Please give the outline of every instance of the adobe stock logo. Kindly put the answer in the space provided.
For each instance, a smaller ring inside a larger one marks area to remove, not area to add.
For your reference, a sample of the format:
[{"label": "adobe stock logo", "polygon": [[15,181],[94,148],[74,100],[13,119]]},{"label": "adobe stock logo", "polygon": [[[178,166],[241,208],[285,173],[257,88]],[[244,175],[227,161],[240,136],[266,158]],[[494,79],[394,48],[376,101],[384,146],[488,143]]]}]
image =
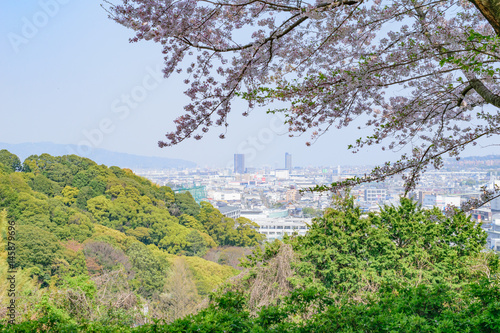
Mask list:
[{"label": "adobe stock logo", "polygon": [[17,54],[20,50],[20,46],[27,44],[34,38],[36,37],[41,29],[48,25],[51,19],[55,17],[60,12],[61,6],[70,2],[70,0],[40,0],[38,3],[41,9],[36,12],[29,18],[24,16],[21,19],[22,24],[20,33],[9,32],[7,36],[10,43],[13,49]]}]

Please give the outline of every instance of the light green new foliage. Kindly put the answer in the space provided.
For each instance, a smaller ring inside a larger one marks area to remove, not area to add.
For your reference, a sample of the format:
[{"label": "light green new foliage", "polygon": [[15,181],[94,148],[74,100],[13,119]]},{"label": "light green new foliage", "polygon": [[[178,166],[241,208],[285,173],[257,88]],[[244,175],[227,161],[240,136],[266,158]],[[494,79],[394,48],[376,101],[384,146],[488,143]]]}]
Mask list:
[{"label": "light green new foliage", "polygon": [[76,202],[79,191],[78,188],[73,187],[69,186],[65,186],[61,193],[62,193],[63,197],[63,201],[66,205],[70,206],[74,203]]},{"label": "light green new foliage", "polygon": [[30,276],[30,270],[16,269],[16,273],[11,273],[8,265],[7,256],[8,252],[6,250],[8,242],[7,237],[8,226],[7,219],[7,212],[5,209],[0,211],[0,282],[0,304],[1,307],[6,307],[11,298],[9,294],[10,283],[6,283],[8,276],[14,275],[15,279],[15,298],[18,311],[17,315],[18,321],[26,320],[34,313],[34,309],[29,305],[30,301],[27,295],[35,288],[36,283]]},{"label": "light green new foliage", "polygon": [[200,208],[200,207],[193,198],[190,192],[181,192],[183,193],[179,193],[175,194],[175,202],[176,204],[179,208],[182,214],[186,214],[191,216],[195,216],[199,214]]},{"label": "light green new foliage", "polygon": [[13,172],[16,171],[20,171],[22,167],[20,160],[17,156],[4,149],[0,150],[0,163],[1,163],[11,171]]},{"label": "light green new foliage", "polygon": [[134,279],[130,282],[139,292],[139,293],[145,297],[149,297],[155,293],[159,293],[162,289],[164,285],[167,271],[167,267],[148,247],[141,243],[138,242],[133,244],[128,248],[126,253],[128,256],[133,269],[136,273]]},{"label": "light green new foliage", "polygon": [[27,268],[36,266],[45,271],[45,273],[49,273],[50,267],[54,262],[56,258],[60,256],[61,247],[55,235],[41,228],[34,226],[21,225],[17,227],[16,242],[16,256],[17,264],[22,268]]},{"label": "light green new foliage", "polygon": [[0,210],[0,248],[2,252],[4,251],[7,237],[7,225],[8,227],[7,218],[7,211],[7,209]]},{"label": "light green new foliage", "polygon": [[236,241],[237,237],[237,233],[234,227],[234,220],[225,217],[216,209],[209,203],[205,202],[201,202],[201,209],[199,214],[197,218],[203,225],[209,235],[220,245],[233,245]]},{"label": "light green new foliage", "polygon": [[206,232],[206,230],[202,224],[195,218],[191,216],[186,214],[182,214],[179,218],[179,223],[189,228],[195,229],[201,232]]},{"label": "light green new foliage", "polygon": [[200,295],[206,295],[230,277],[238,274],[239,271],[229,266],[223,266],[213,262],[195,256],[193,257],[183,257],[186,261],[193,274],[198,291]]},{"label": "light green new foliage", "polygon": [[265,239],[264,235],[255,231],[259,228],[258,224],[248,219],[243,217],[239,217],[236,221],[238,225],[236,229],[239,235],[238,246],[256,246],[260,243]]},{"label": "light green new foliage", "polygon": [[186,237],[187,242],[188,240],[188,245],[187,249],[186,254],[191,255],[201,255],[205,254],[207,249],[207,245],[204,239],[200,233],[200,232],[196,230],[192,230]]},{"label": "light green new foliage", "polygon": [[187,228],[178,224],[172,223],[167,226],[166,236],[159,242],[158,247],[165,249],[168,253],[176,254],[181,252],[188,247],[188,242],[187,237],[192,229]]},{"label": "light green new foliage", "polygon": [[101,224],[105,225],[109,225],[110,211],[112,206],[112,202],[104,196],[98,196],[87,201],[87,210],[92,213],[95,219]]},{"label": "light green new foliage", "polygon": [[139,241],[133,237],[128,236],[121,232],[95,223],[94,228],[94,233],[92,237],[95,240],[105,240],[111,244],[115,245],[119,248],[124,251],[132,244]]}]

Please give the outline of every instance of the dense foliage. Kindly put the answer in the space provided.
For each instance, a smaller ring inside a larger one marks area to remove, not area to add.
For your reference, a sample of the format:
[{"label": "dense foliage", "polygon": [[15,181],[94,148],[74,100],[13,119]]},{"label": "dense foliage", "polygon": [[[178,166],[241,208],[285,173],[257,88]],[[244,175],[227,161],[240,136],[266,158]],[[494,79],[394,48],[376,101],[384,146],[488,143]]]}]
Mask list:
[{"label": "dense foliage", "polygon": [[[48,155],[32,156],[25,161],[20,171],[14,154],[2,152],[10,167],[0,161],[0,223],[1,227],[0,276],[6,282],[6,222],[16,222],[16,260],[19,270],[16,274],[18,325],[1,327],[6,331],[50,330],[59,332],[81,330],[107,331],[224,332],[350,332],[355,331],[378,332],[398,331],[413,332],[496,332],[500,327],[498,316],[500,309],[499,260],[495,253],[484,251],[486,234],[462,212],[446,215],[436,209],[426,211],[410,200],[401,198],[400,205],[383,207],[380,213],[362,214],[351,199],[337,199],[322,217],[316,218],[305,236],[293,236],[258,247],[241,265],[248,269],[216,292],[210,292],[238,271],[221,263],[237,267],[236,259],[247,251],[236,246],[257,246],[262,239],[254,230],[255,224],[247,219],[228,219],[208,203],[197,204],[189,194],[175,194],[167,187],[159,187],[127,170],[96,165],[92,161],[74,156],[54,157]],[[4,303],[7,299],[7,284],[1,283],[0,291]],[[153,324],[154,318],[166,321]],[[202,299],[210,295],[208,304]]]},{"label": "dense foliage", "polygon": [[[174,194],[170,188],[156,185],[126,169],[98,165],[89,159],[73,156],[54,157],[47,154],[29,156],[22,164],[16,156],[3,149],[0,153],[0,257],[0,291],[1,299],[0,321],[5,315],[7,282],[6,239],[8,223],[15,225],[16,263],[19,271],[16,275],[18,322],[48,316],[54,316],[75,325],[87,321],[128,325],[145,323],[152,318],[160,318],[170,321],[194,311],[203,298],[218,285],[237,272],[234,268],[205,260],[201,258],[208,250],[227,245],[248,247],[258,245],[263,239],[250,221],[236,221],[225,217],[209,203],[197,204],[189,193]],[[177,289],[183,284],[190,285],[189,289]],[[174,294],[177,302],[171,301]]]},{"label": "dense foliage", "polygon": [[257,249],[244,264],[251,269],[247,275],[214,295],[208,308],[193,316],[179,320],[161,329],[171,332],[431,332],[497,332],[500,328],[500,302],[499,257],[493,253],[484,251],[486,235],[479,226],[461,212],[449,217],[436,209],[424,210],[408,199],[402,199],[398,207],[386,206],[377,214],[362,215],[349,199],[334,202],[335,208],[327,210],[323,217],[316,219],[306,236],[286,238],[283,242],[269,243],[263,251]]},{"label": "dense foliage", "polygon": [[256,248],[243,264],[249,270],[211,294],[208,306],[195,314],[186,316],[171,323],[156,323],[134,328],[113,325],[104,327],[97,323],[80,326],[49,316],[40,321],[29,322],[16,326],[18,330],[32,330],[46,325],[55,331],[68,332],[72,330],[114,332],[294,332],[498,332],[500,328],[500,302],[499,257],[493,253],[484,251],[485,235],[482,229],[461,212],[449,217],[436,210],[424,210],[409,200],[403,199],[398,207],[385,206],[379,214],[362,215],[351,199],[335,201],[333,208],[326,211],[324,216],[315,220],[306,236],[293,236]]},{"label": "dense foliage", "polygon": [[480,259],[488,261],[486,267],[498,269],[496,256],[489,257],[482,254],[487,234],[464,214],[456,214],[450,217],[445,216],[436,207],[432,210],[423,210],[415,203],[407,199],[402,199],[399,207],[385,207],[379,214],[371,213],[364,219],[359,208],[355,208],[352,199],[342,203],[341,209],[332,209],[314,223],[307,236],[293,239],[288,241],[304,260],[296,268],[298,272],[310,274],[319,281],[329,290],[334,291],[341,295],[355,295],[359,298],[363,291],[377,290],[381,284],[398,285],[414,285],[424,283],[444,283],[453,286],[479,277],[487,272],[471,269],[471,264]]}]

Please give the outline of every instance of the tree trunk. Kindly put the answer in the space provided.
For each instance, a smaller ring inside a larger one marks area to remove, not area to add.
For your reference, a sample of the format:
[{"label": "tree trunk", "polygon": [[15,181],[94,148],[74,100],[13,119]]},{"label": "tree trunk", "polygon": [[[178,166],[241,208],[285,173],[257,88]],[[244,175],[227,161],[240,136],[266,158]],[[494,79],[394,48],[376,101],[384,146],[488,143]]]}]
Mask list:
[{"label": "tree trunk", "polygon": [[500,0],[470,0],[478,9],[484,16],[488,21],[495,31],[498,37],[500,34]]}]

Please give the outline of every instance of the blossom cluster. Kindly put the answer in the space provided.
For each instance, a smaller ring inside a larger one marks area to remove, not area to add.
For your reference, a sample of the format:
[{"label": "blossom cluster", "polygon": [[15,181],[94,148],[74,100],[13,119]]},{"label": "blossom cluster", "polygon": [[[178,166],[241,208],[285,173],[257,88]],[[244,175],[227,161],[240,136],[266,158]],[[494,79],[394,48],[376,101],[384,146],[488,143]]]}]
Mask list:
[{"label": "blossom cluster", "polygon": [[117,22],[134,30],[137,35],[130,41],[153,40],[161,44],[165,58],[164,74],[167,78],[175,72],[185,76],[186,94],[191,101],[185,108],[185,112],[175,120],[176,130],[166,134],[166,140],[159,142],[160,147],[175,145],[188,138],[201,139],[212,127],[222,127],[223,138],[233,99],[242,98],[249,104],[244,116],[257,107],[266,106],[278,101],[288,103],[288,108],[273,110],[284,114],[290,137],[309,133],[309,145],[327,131],[348,126],[362,115],[374,133],[353,143],[348,147],[355,153],[365,146],[380,145],[383,150],[410,150],[398,162],[377,167],[367,177],[349,182],[378,181],[395,174],[403,173],[407,192],[414,188],[420,176],[429,166],[440,168],[443,155],[458,156],[465,147],[481,138],[499,134],[500,116],[497,111],[500,104],[499,68],[500,20],[485,7],[474,6],[478,0],[451,0],[445,1],[423,0],[312,0],[123,0],[122,4],[109,6],[110,15]]}]

